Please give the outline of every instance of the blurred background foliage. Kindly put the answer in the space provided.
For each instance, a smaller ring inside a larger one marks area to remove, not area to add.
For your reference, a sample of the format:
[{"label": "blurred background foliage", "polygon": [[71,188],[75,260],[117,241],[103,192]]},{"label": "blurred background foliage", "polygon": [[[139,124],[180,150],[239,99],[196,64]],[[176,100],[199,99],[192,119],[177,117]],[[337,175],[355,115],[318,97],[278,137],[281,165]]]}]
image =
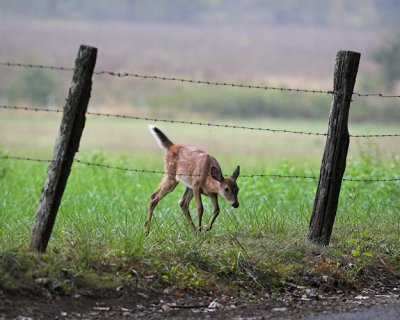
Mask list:
[{"label": "blurred background foliage", "polygon": [[74,0],[64,1],[44,0],[16,1],[0,0],[1,15],[13,14],[68,19],[121,19],[160,22],[197,23],[201,22],[208,23],[223,23],[233,19],[238,23],[257,23],[291,24],[327,26],[341,26],[374,27],[383,25],[388,26],[398,26],[400,13],[398,0],[354,0],[350,1],[342,0],[305,0],[301,1],[285,0],[276,1],[272,0],[197,0],[193,1],[179,0]]},{"label": "blurred background foliage", "polygon": [[[145,0],[84,0],[54,1],[50,0],[12,1],[0,0],[0,34],[3,44],[0,60],[72,67],[78,44],[85,43],[99,47],[97,67],[115,71],[172,76],[192,79],[261,85],[330,90],[333,76],[334,57],[337,51],[343,49],[362,52],[361,63],[356,86],[358,92],[397,94],[400,88],[400,37],[398,32],[400,24],[400,2],[395,0],[326,0],[282,1],[264,0]],[[137,113],[157,114],[186,113],[218,117],[245,118],[269,117],[277,118],[326,119],[330,108],[330,95],[283,93],[271,91],[192,86],[133,79],[118,81],[110,77],[96,77],[91,103],[95,107],[118,108],[132,108]],[[2,68],[0,80],[0,102],[4,104],[36,104],[40,106],[62,106],[72,74],[38,69]],[[400,109],[397,99],[378,100],[355,97],[351,112],[352,121],[400,122]]]}]

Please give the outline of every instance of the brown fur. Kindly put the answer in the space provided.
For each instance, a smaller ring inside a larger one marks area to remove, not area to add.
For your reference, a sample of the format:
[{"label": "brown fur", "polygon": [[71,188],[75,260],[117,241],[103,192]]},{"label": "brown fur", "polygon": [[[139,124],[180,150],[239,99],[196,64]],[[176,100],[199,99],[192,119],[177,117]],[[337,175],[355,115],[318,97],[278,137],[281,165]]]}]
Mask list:
[{"label": "brown fur", "polygon": [[[159,201],[169,193],[173,191],[179,182],[187,186],[179,204],[191,228],[195,231],[197,230],[191,218],[189,210],[189,204],[193,197],[195,198],[198,220],[198,230],[206,229],[211,230],[213,224],[220,211],[218,203],[218,193],[236,208],[240,205],[237,198],[239,190],[236,183],[236,180],[240,172],[240,166],[237,167],[231,177],[223,178],[220,166],[215,158],[203,151],[193,146],[181,145],[173,144],[159,129],[152,126],[150,129],[162,148],[166,149],[166,154],[164,160],[164,176],[157,190],[151,195],[149,209],[145,227],[147,232],[149,232],[151,220],[154,210]],[[203,207],[201,195],[209,196],[215,210],[208,226],[202,226]]]}]

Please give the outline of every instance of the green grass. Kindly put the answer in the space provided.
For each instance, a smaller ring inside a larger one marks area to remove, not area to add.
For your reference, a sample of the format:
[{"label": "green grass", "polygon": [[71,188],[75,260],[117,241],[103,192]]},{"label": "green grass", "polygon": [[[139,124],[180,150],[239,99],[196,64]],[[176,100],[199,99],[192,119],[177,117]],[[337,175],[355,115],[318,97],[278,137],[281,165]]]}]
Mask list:
[{"label": "green grass", "polygon": [[[238,293],[247,293],[253,290],[272,290],[285,280],[301,282],[305,274],[329,275],[347,283],[355,281],[359,271],[382,260],[397,272],[400,258],[400,190],[398,182],[374,183],[343,182],[337,216],[330,248],[318,248],[307,241],[308,225],[317,182],[313,180],[273,178],[239,178],[240,193],[239,198],[241,205],[239,209],[233,209],[221,200],[221,211],[212,231],[194,235],[187,226],[177,203],[184,189],[180,187],[161,202],[156,209],[150,234],[146,237],[143,229],[149,198],[161,179],[160,175],[134,173],[74,164],[57,218],[47,254],[41,258],[29,255],[25,251],[46,172],[47,164],[1,159],[0,164],[0,255],[2,259],[0,286],[9,290],[30,287],[31,279],[44,275],[65,278],[64,269],[73,270],[74,285],[65,281],[65,291],[73,290],[79,278],[105,283],[135,280],[136,272],[156,275],[157,282],[197,291],[228,290]],[[400,163],[399,158],[381,159],[377,155],[366,152],[349,159],[345,176],[377,179],[399,177]],[[84,152],[77,155],[81,160],[134,168],[162,169],[160,155],[122,155],[99,152]],[[285,160],[266,167],[263,161],[241,162],[244,173],[278,173],[286,175],[318,175],[318,165]],[[208,223],[212,210],[209,200],[204,198],[205,212],[204,223]],[[323,252],[328,261],[317,260],[315,252]],[[20,273],[10,273],[9,268],[16,265],[23,269]],[[222,157],[223,168],[236,161]],[[351,263],[357,268],[349,270],[346,266]],[[191,211],[195,219],[195,209],[192,202]]]},{"label": "green grass", "polygon": [[[84,286],[114,286],[130,280],[144,286],[167,285],[202,292],[222,290],[238,294],[276,290],[284,280],[307,284],[306,278],[328,276],[340,283],[354,285],[366,271],[383,261],[388,272],[399,272],[400,232],[399,183],[368,183],[344,182],[330,248],[319,248],[307,241],[308,226],[317,180],[271,178],[239,178],[241,207],[235,210],[221,200],[221,212],[211,232],[194,235],[187,226],[177,203],[184,189],[179,187],[156,207],[150,235],[145,237],[143,227],[147,212],[149,197],[161,179],[160,175],[135,173],[74,164],[57,218],[47,253],[43,256],[33,255],[25,251],[47,169],[47,164],[3,159],[0,163],[0,286],[7,290],[38,290],[34,279],[44,277],[56,278],[65,292],[73,292]],[[245,175],[254,173],[317,176],[325,138],[253,131],[166,124],[162,122],[161,127],[173,141],[198,145],[217,157],[225,173],[230,173],[239,163]],[[77,158],[85,161],[139,169],[162,170],[162,154],[148,132],[145,122],[89,117]],[[0,135],[7,154],[45,158],[50,157],[60,117],[48,114],[7,112],[7,117],[0,117]],[[345,176],[377,179],[397,177],[400,168],[398,156],[398,138],[373,139],[352,139]],[[320,132],[326,132],[326,121],[273,120],[269,119],[223,121],[217,119],[213,122],[235,123],[247,126]],[[396,133],[398,127],[350,123],[351,134]],[[204,223],[208,223],[213,208],[206,197]],[[194,219],[196,214],[192,202],[191,212]]]}]

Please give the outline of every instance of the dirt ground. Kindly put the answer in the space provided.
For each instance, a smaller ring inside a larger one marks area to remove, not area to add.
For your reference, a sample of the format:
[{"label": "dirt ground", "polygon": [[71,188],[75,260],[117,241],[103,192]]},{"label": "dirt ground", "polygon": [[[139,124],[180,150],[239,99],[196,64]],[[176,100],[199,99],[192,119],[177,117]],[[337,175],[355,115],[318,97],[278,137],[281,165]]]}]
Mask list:
[{"label": "dirt ground", "polygon": [[281,292],[273,295],[267,294],[263,298],[249,299],[231,297],[222,294],[215,296],[198,296],[171,288],[157,289],[148,289],[138,288],[132,284],[100,292],[94,292],[87,290],[71,296],[50,295],[45,292],[38,294],[10,294],[0,291],[0,319],[16,319],[20,320],[41,319],[187,319],[202,319],[206,318],[219,319],[291,319],[300,318],[316,314],[358,310],[378,306],[400,303],[400,280],[390,284],[382,284],[369,289],[365,288],[353,291],[339,291],[328,293],[320,293],[318,288],[307,288],[288,283],[283,286]]}]

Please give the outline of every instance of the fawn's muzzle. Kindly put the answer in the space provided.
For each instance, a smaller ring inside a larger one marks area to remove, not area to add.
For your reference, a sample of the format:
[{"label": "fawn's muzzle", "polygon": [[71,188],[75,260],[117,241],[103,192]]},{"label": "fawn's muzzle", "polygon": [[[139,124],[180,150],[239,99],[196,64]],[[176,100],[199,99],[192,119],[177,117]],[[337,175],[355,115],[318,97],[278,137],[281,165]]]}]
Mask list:
[{"label": "fawn's muzzle", "polygon": [[239,207],[239,203],[237,202],[235,202],[231,205],[235,208],[238,208]]}]

